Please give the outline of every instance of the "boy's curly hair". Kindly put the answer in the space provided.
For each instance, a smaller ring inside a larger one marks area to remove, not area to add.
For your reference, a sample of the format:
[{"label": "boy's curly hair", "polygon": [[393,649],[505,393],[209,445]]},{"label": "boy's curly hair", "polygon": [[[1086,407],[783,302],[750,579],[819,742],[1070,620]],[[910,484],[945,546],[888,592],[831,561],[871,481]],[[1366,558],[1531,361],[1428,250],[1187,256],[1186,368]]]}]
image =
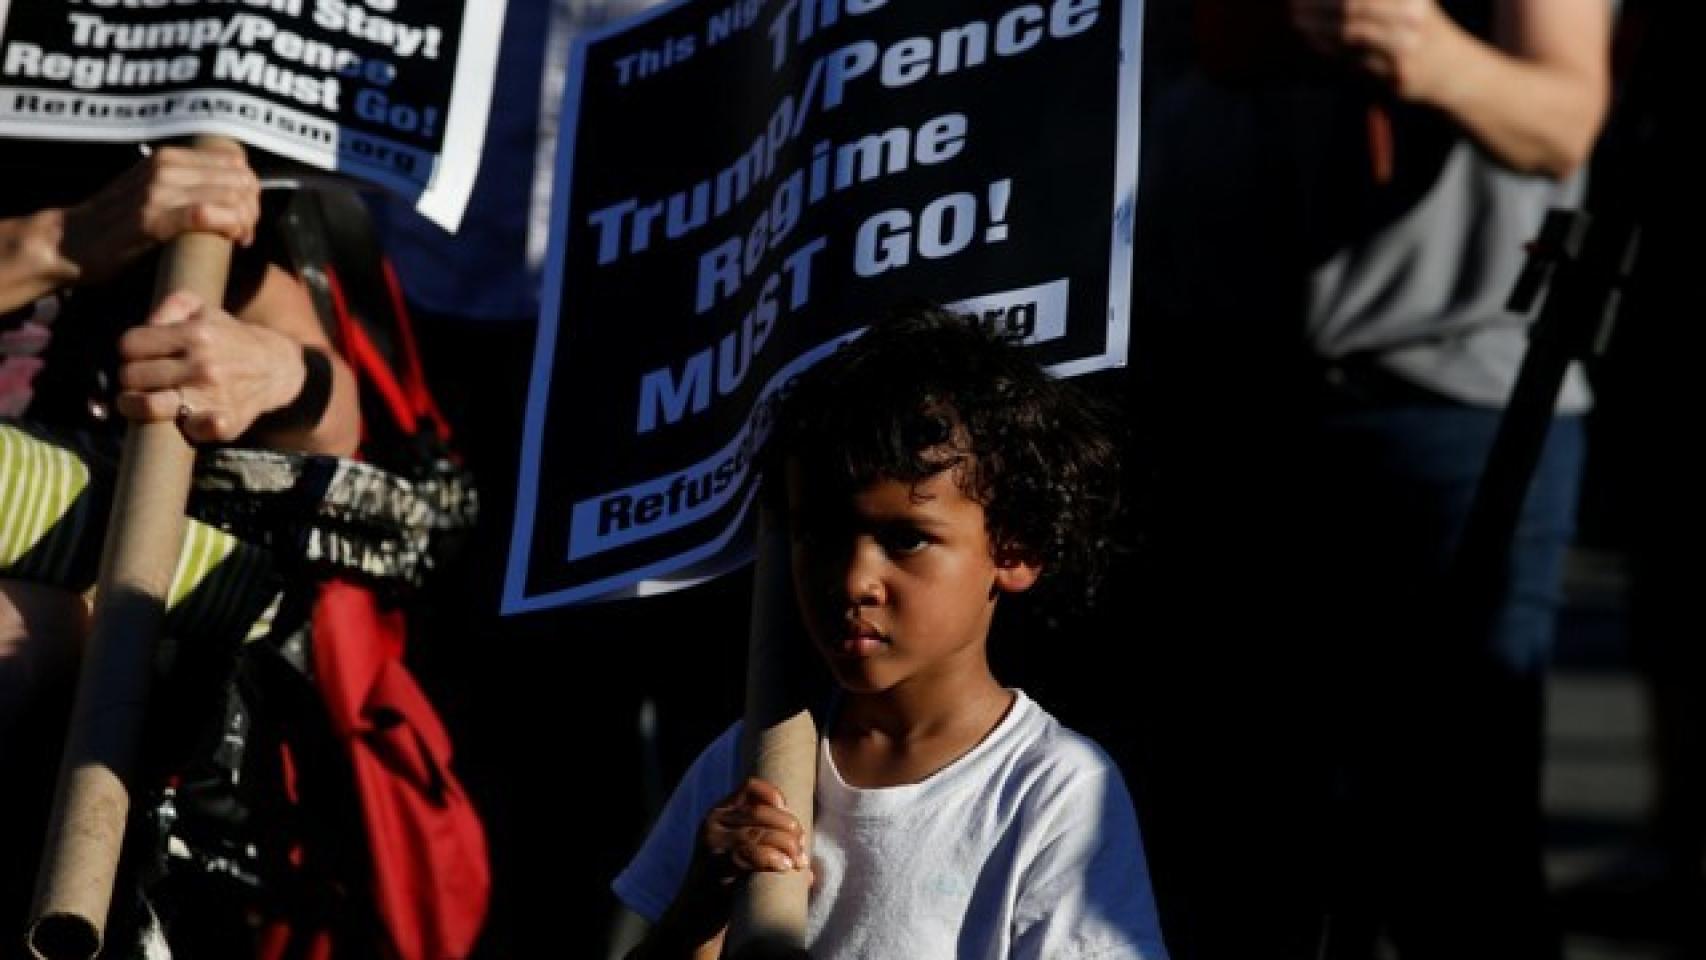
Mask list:
[{"label": "boy's curly hair", "polygon": [[813,490],[849,494],[883,478],[914,484],[958,466],[961,491],[984,507],[988,532],[995,549],[1041,565],[1038,589],[1068,608],[1091,600],[1106,568],[1120,492],[1119,462],[1109,414],[1070,384],[1050,378],[1018,346],[1015,338],[988,331],[971,318],[932,307],[909,309],[884,318],[801,376],[782,404],[769,445],[767,475],[780,478],[782,464],[794,459]]}]

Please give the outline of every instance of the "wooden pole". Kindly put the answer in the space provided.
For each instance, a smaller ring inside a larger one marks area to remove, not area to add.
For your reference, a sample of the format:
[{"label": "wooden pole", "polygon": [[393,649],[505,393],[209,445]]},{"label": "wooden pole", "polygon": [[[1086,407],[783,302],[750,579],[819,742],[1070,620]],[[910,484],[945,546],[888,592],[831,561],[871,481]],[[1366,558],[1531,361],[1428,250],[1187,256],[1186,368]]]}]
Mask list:
[{"label": "wooden pole", "polygon": [[[194,453],[173,421],[131,425],[126,435],[99,572],[91,633],[84,655],[37,886],[27,943],[37,960],[92,960],[101,950],[129,808],[128,782],[134,765],[166,595],[181,547]],[[194,291],[210,304],[222,304],[232,245],[225,237],[209,234],[185,234],[164,250],[153,303],[178,290]],[[198,147],[216,138],[196,138]]]},{"label": "wooden pole", "polygon": [[[810,844],[818,744],[816,724],[804,704],[803,688],[790,664],[798,657],[801,638],[797,635],[789,560],[789,537],[784,517],[768,506],[761,512],[749,645],[743,748],[748,771],[780,788],[790,811],[799,819]],[[763,960],[807,957],[804,947],[809,874],[804,870],[787,873],[754,873],[736,895],[723,955],[731,960]]]}]

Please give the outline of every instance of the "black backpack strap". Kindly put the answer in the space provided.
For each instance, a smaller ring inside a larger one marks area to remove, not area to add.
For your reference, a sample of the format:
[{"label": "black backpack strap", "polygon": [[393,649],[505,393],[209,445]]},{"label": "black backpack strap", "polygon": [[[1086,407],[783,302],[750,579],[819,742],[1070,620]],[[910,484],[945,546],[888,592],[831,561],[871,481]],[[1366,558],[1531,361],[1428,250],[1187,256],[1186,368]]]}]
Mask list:
[{"label": "black backpack strap", "polygon": [[298,275],[306,287],[323,327],[335,346],[341,347],[341,333],[330,285],[329,272],[330,254],[318,190],[300,189],[291,192],[278,219],[279,227],[285,248]]},{"label": "black backpack strap", "polygon": [[380,247],[366,206],[351,188],[321,185],[295,192],[280,220],[285,236],[285,244],[332,340],[358,375],[365,432],[364,455],[372,461],[412,476],[423,461],[450,457],[449,431],[427,388],[402,297]]},{"label": "black backpack strap", "polygon": [[383,254],[366,205],[352,189],[311,190],[306,203],[315,207],[328,261],[332,266],[345,304],[390,370],[399,371],[406,369],[409,360],[401,351],[399,340],[400,324],[405,321],[397,315],[385,276]]}]

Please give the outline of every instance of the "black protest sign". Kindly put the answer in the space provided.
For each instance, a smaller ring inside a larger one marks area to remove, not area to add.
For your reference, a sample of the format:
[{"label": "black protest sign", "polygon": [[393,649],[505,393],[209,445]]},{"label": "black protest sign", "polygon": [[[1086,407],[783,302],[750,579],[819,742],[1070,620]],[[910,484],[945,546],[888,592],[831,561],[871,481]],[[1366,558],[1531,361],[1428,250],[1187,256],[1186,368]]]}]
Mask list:
[{"label": "black protest sign", "polygon": [[755,493],[754,453],[764,438],[768,405],[791,376],[883,311],[908,301],[953,304],[1025,335],[1039,360],[1063,375],[1124,363],[1137,146],[1140,3],[1117,0],[1045,0],[997,5],[964,0],[687,0],[579,42],[572,61],[554,199],[553,236],[527,422],[505,609],[517,613],[712,574],[745,554],[740,529]]},{"label": "black protest sign", "polygon": [[0,136],[66,140],[148,140],[202,133],[227,136],[303,163],[373,182],[414,199],[423,214],[452,230],[459,223],[479,160],[505,0],[477,0],[479,15],[466,15],[461,0],[76,0],[0,4]]}]

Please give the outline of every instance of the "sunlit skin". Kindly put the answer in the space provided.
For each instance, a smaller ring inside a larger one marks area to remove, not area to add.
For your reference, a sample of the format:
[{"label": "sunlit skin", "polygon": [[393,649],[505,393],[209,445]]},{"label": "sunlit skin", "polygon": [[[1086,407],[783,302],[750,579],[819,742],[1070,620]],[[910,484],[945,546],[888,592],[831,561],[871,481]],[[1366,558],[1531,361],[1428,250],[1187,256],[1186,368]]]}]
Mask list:
[{"label": "sunlit skin", "polygon": [[1587,162],[1609,105],[1611,20],[1616,5],[1600,0],[1498,0],[1493,5],[1492,35],[1484,40],[1453,20],[1437,0],[1287,0],[1291,22],[1310,46],[1326,57],[1351,63],[1402,100],[1439,110],[1500,163],[1515,170],[1563,179]]},{"label": "sunlit skin", "polygon": [[[359,439],[359,403],[352,373],[334,349],[301,280],[277,264],[267,263],[252,288],[233,288],[229,303],[207,303],[183,290],[168,297],[118,341],[119,412],[137,422],[175,421],[191,443],[245,442],[274,449],[352,456]],[[150,251],[189,232],[216,234],[244,247],[254,241],[261,210],[261,184],[237,144],[214,142],[196,148],[160,147],[77,205],[0,219],[0,314],[53,291],[104,282]],[[300,393],[307,375],[301,347],[317,347],[330,358],[332,398],[318,424],[259,430],[245,437],[261,415],[284,406]]]}]

